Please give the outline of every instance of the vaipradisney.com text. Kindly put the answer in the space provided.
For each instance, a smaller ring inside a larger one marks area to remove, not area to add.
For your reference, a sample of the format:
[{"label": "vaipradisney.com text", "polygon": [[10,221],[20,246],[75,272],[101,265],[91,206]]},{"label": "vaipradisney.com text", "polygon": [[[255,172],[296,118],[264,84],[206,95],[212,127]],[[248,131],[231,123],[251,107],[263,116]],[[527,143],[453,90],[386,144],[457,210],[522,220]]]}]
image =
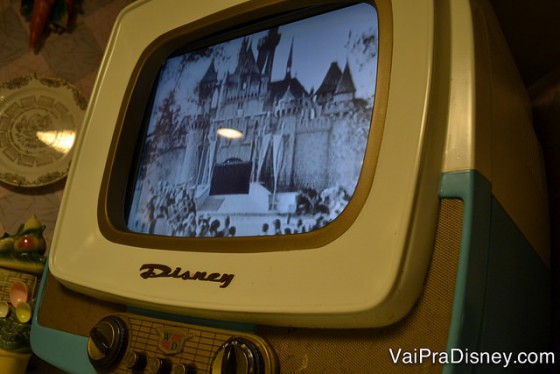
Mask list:
[{"label": "vaipradisney.com text", "polygon": [[466,364],[479,365],[483,364],[498,365],[506,368],[512,365],[527,364],[531,365],[542,364],[549,364],[551,365],[555,363],[555,354],[552,352],[522,352],[518,353],[508,352],[486,352],[470,351],[466,349],[453,348],[445,352],[434,351],[428,348],[420,348],[409,351],[403,350],[402,348],[394,349],[389,347],[389,354],[391,359],[394,364],[419,365],[426,363],[439,364]]}]

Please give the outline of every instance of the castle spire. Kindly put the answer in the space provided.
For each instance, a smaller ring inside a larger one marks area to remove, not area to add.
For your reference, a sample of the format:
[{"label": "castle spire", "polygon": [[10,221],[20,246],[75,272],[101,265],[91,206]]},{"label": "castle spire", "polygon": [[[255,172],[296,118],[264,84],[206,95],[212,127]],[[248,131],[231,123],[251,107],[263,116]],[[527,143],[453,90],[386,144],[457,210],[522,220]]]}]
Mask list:
[{"label": "castle spire", "polygon": [[258,50],[257,65],[260,72],[264,75],[270,79],[272,71],[272,67],[274,60],[274,56],[276,48],[279,43],[281,37],[278,31],[277,27],[269,30],[266,36],[260,40],[257,48]]},{"label": "castle spire", "polygon": [[288,80],[292,78],[291,74],[292,70],[293,57],[293,53],[294,39],[292,38],[289,55],[288,57],[286,69],[286,74],[285,79]]},{"label": "castle spire", "polygon": [[317,101],[320,105],[324,104],[332,98],[335,94],[336,88],[342,76],[342,72],[337,62],[332,62],[327,72],[323,81],[315,93]]},{"label": "castle spire", "polygon": [[349,93],[353,95],[356,90],[352,77],[350,70],[349,64],[347,61],[344,70],[336,87],[335,94]]},{"label": "castle spire", "polygon": [[199,96],[200,100],[204,101],[210,98],[218,84],[217,72],[215,66],[215,61],[213,58],[208,68],[203,77],[199,83]]}]

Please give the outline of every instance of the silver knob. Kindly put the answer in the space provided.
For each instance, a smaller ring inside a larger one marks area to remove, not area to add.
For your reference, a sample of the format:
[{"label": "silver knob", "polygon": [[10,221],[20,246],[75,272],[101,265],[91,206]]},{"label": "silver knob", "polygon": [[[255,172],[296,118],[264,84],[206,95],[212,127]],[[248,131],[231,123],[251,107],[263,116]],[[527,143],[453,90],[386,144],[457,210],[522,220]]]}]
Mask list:
[{"label": "silver knob", "polygon": [[212,363],[211,370],[211,374],[260,374],[264,372],[263,361],[259,350],[256,345],[247,339],[239,338],[232,338],[224,343],[217,353]]},{"label": "silver knob", "polygon": [[128,338],[128,333],[126,324],[121,318],[114,316],[110,316],[103,319],[91,329],[87,346],[88,356],[92,364],[96,369],[103,370],[109,370],[118,364],[122,358],[127,346]]}]

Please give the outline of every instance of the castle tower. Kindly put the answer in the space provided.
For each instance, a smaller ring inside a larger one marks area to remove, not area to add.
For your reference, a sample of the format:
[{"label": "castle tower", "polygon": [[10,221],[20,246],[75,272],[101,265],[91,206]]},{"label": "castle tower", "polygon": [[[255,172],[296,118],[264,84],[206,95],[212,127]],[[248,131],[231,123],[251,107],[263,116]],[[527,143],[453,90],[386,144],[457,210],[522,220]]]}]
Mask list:
[{"label": "castle tower", "polygon": [[347,62],[345,66],[344,70],[336,86],[334,94],[334,99],[336,102],[353,100],[355,96],[356,89],[353,81],[348,62]]},{"label": "castle tower", "polygon": [[323,105],[330,101],[334,96],[336,89],[342,75],[342,71],[336,62],[332,62],[327,72],[323,81],[317,91],[315,95],[316,101],[319,105]]},{"label": "castle tower", "polygon": [[201,105],[203,112],[207,113],[213,107],[212,103],[217,104],[215,96],[218,95],[219,85],[218,81],[217,72],[215,68],[215,62],[213,58],[205,74],[201,80],[199,84],[199,101]]},{"label": "castle tower", "polygon": [[258,52],[257,65],[260,71],[267,80],[270,83],[272,71],[275,53],[277,47],[282,36],[278,32],[278,28],[274,28],[269,30],[269,31],[265,37],[261,39],[258,45]]}]

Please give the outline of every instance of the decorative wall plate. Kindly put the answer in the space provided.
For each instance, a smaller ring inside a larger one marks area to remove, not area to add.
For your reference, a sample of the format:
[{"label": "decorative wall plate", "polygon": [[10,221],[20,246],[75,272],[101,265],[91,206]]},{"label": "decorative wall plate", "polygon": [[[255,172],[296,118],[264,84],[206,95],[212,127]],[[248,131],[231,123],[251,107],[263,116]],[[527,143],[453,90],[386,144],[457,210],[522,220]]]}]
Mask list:
[{"label": "decorative wall plate", "polygon": [[0,85],[0,181],[16,186],[25,187],[34,187],[46,185],[58,181],[67,175],[73,151],[73,144],[82,121],[87,103],[75,87],[62,79],[33,76],[26,76],[12,80]]}]

